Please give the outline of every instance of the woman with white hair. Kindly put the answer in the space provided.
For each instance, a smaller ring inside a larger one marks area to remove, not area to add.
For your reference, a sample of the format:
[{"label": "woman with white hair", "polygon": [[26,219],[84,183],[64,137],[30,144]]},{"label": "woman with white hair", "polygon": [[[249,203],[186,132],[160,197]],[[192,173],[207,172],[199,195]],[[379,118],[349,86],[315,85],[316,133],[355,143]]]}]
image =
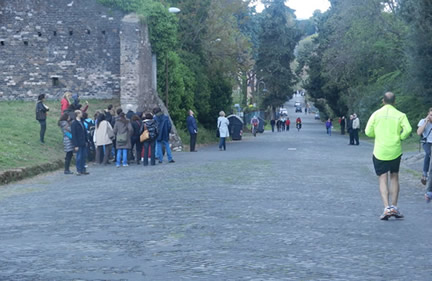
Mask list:
[{"label": "woman with white hair", "polygon": [[223,147],[223,150],[226,150],[226,138],[229,137],[229,131],[228,127],[229,125],[229,121],[225,116],[225,112],[220,110],[219,115],[217,122],[217,126],[219,131],[220,140],[219,145],[219,149],[221,152]]}]

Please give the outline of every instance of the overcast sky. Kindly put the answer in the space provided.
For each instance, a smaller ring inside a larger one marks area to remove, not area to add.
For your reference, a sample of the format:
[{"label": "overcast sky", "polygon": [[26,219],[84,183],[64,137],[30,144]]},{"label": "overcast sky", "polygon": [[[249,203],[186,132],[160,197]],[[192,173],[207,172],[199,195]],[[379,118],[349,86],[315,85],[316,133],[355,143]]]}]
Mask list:
[{"label": "overcast sky", "polygon": [[[325,12],[330,6],[330,4],[328,0],[288,0],[285,2],[287,6],[295,10],[295,12],[297,19],[306,19],[310,18],[313,14],[314,11],[318,9],[322,11],[320,12]],[[261,12],[264,7],[260,2],[258,5],[257,3],[257,12]]]}]

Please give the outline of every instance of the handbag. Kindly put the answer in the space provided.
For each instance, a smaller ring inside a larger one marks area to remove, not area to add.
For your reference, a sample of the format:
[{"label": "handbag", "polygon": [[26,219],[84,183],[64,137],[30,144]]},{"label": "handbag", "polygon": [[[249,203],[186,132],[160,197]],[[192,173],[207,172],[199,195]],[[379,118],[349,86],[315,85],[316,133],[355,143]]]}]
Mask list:
[{"label": "handbag", "polygon": [[420,143],[426,143],[427,141],[427,139],[430,134],[432,130],[432,128],[431,128],[426,136],[427,137],[423,137],[423,133],[420,139]]},{"label": "handbag", "polygon": [[149,139],[150,138],[149,133],[149,132],[146,128],[140,136],[140,142],[143,142]]}]

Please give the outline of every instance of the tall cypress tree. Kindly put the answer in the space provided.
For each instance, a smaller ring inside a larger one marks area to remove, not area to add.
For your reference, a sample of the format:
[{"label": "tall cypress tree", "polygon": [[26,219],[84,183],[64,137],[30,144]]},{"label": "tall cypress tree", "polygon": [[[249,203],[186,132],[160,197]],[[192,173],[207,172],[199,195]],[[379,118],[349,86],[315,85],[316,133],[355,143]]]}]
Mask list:
[{"label": "tall cypress tree", "polygon": [[270,1],[266,1],[267,6],[263,13],[260,25],[258,58],[256,63],[257,67],[257,76],[260,81],[264,81],[268,90],[261,104],[265,107],[270,106],[274,107],[282,105],[291,96],[293,91],[292,87],[296,81],[296,77],[291,70],[290,64],[295,58],[294,53],[294,49],[300,37],[300,33],[296,26],[294,11],[285,5],[283,0],[274,0]]}]

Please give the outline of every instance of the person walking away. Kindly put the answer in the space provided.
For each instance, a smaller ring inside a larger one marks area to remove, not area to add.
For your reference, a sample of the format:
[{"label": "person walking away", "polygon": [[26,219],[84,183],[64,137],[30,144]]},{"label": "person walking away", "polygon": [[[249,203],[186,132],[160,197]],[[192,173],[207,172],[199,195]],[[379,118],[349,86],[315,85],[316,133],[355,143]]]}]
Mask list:
[{"label": "person walking away", "polygon": [[197,134],[198,130],[196,120],[194,116],[194,112],[191,110],[189,110],[189,114],[186,120],[187,128],[189,132],[190,136],[190,152],[197,152],[197,150],[195,148],[196,144]]},{"label": "person walking away", "polygon": [[431,133],[432,129],[432,108],[430,108],[428,114],[425,118],[420,120],[418,124],[417,134],[421,137],[421,141],[423,149],[425,153],[423,167],[423,174],[421,178],[421,183],[426,186],[427,181],[429,168],[430,164],[431,153],[432,135]]},{"label": "person walking away", "polygon": [[300,117],[299,116],[296,120],[296,127],[298,131],[299,132],[302,126],[302,121]]},{"label": "person walking away", "polygon": [[276,123],[274,119],[271,119],[270,123],[272,130],[272,132],[274,132],[275,124]]},{"label": "person walking away", "polygon": [[44,139],[44,138],[46,130],[46,124],[47,112],[49,111],[49,107],[44,104],[45,96],[45,94],[41,94],[38,96],[38,100],[36,106],[36,119],[40,124],[40,142],[45,144]]},{"label": "person walking away", "polygon": [[60,103],[61,103],[61,116],[63,115],[64,111],[68,109],[71,104],[71,95],[73,95],[69,92],[65,92],[62,99]]},{"label": "person walking away", "polygon": [[250,124],[251,122],[251,130],[252,134],[256,137],[256,134],[258,129],[259,121],[257,117],[258,116],[253,116],[253,119],[252,117]]},{"label": "person walking away", "polygon": [[73,156],[74,147],[72,143],[72,136],[70,122],[70,115],[66,113],[64,113],[60,118],[58,122],[58,125],[62,131],[63,137],[64,152],[66,153],[65,158],[64,170],[64,174],[72,174],[74,173],[70,171],[70,166],[71,160]]},{"label": "person walking away", "polygon": [[176,163],[173,159],[172,154],[169,143],[169,135],[171,131],[172,125],[169,119],[169,117],[162,113],[161,109],[156,107],[153,111],[155,115],[154,119],[157,123],[158,127],[158,135],[156,141],[156,146],[157,156],[159,160],[159,164],[163,162],[163,156],[162,145],[164,146],[167,153],[168,163]]},{"label": "person walking away", "polygon": [[86,170],[85,166],[86,160],[86,154],[88,138],[87,131],[82,121],[82,113],[80,110],[76,110],[75,113],[76,119],[72,122],[71,126],[72,138],[72,143],[74,147],[74,151],[76,152],[76,162],[77,176],[86,175],[90,174]]},{"label": "person walking away", "polygon": [[122,161],[123,167],[128,167],[128,160],[127,156],[128,154],[128,150],[131,149],[131,136],[133,132],[132,126],[130,122],[126,117],[125,113],[121,112],[115,124],[113,129],[116,140],[117,155],[116,158],[116,167],[119,168]]},{"label": "person walking away", "polygon": [[360,121],[356,114],[354,112],[353,117],[352,128],[353,134],[353,138],[355,142],[355,145],[359,145],[359,135],[360,125]]},{"label": "person walking away", "polygon": [[340,123],[341,135],[344,135],[345,133],[345,129],[346,123],[345,116],[342,116],[340,120]]},{"label": "person walking away", "polygon": [[226,148],[226,138],[229,137],[229,131],[228,127],[229,125],[229,121],[225,116],[225,112],[220,110],[218,120],[217,119],[217,124],[219,132],[220,137],[219,146],[219,150],[222,151],[222,147],[225,152]]},{"label": "person walking away", "polygon": [[155,165],[156,147],[156,141],[158,134],[158,125],[154,119],[153,120],[153,115],[150,113],[145,113],[143,122],[141,129],[141,134],[144,130],[148,130],[149,134],[149,139],[145,140],[143,143],[144,149],[143,166],[148,166],[149,150],[150,147],[150,163],[153,167]]},{"label": "person walking away", "polygon": [[[388,220],[392,215],[396,218],[403,218],[403,216],[397,207],[400,187],[399,182],[399,170],[402,153],[401,141],[406,139],[410,134],[412,129],[405,114],[399,111],[394,107],[395,99],[395,95],[391,92],[384,93],[382,108],[374,112],[368,120],[365,132],[368,137],[375,138],[373,154],[373,162],[376,174],[379,178],[379,187],[384,207],[383,213],[380,217],[381,220]],[[388,175],[390,172],[390,186],[388,183]],[[391,205],[388,198],[391,197]]]},{"label": "person walking away", "polygon": [[114,135],[113,129],[110,123],[106,119],[105,114],[101,113],[97,116],[96,127],[94,134],[94,141],[96,148],[96,163],[105,165],[109,164],[109,157],[111,152]]},{"label": "person walking away", "polygon": [[354,145],[354,135],[352,127],[353,119],[353,115],[350,115],[350,119],[347,124],[347,130],[349,134],[349,145]]},{"label": "person walking away", "polygon": [[284,131],[286,130],[285,125],[286,127],[286,119],[287,118],[283,117],[281,119],[281,130]]},{"label": "person walking away", "polygon": [[291,119],[287,118],[286,123],[286,131],[289,131],[290,127],[290,120]]},{"label": "person walking away", "polygon": [[[136,164],[138,165],[140,164],[142,148],[142,144],[140,141],[140,133],[142,122],[139,116],[135,114],[134,114],[131,119],[131,123],[133,130],[133,132],[131,138],[131,150],[133,151],[134,146],[135,148],[135,156]],[[131,151],[131,155],[133,154]]]},{"label": "person walking away", "polygon": [[326,127],[327,133],[330,137],[331,136],[332,122],[330,118],[328,118],[328,120],[327,120],[325,125]]}]

